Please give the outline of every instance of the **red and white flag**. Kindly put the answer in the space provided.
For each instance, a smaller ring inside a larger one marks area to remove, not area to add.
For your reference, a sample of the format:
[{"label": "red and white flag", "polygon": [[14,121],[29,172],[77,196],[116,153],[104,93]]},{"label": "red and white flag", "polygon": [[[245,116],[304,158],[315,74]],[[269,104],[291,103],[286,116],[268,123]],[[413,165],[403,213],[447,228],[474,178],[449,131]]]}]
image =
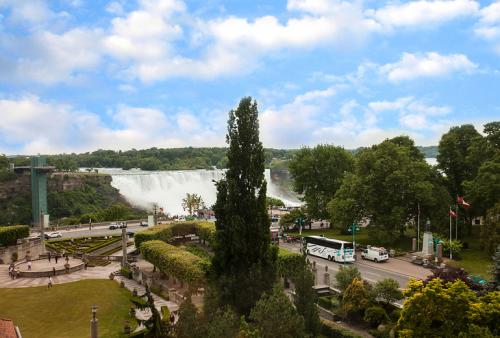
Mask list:
[{"label": "red and white flag", "polygon": [[457,203],[465,208],[469,208],[470,206],[470,204],[466,202],[463,198],[464,197],[457,196]]},{"label": "red and white flag", "polygon": [[453,218],[456,218],[457,216],[455,212],[451,209],[451,208],[450,206],[449,215],[450,216]]}]

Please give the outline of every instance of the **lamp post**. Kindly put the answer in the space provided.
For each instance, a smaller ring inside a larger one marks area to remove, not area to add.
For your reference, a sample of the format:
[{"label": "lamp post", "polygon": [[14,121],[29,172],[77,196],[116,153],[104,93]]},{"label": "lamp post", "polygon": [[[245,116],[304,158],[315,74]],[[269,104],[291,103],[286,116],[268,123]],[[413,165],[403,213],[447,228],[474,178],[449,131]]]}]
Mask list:
[{"label": "lamp post", "polygon": [[[353,255],[354,259],[356,259],[355,248],[356,247],[355,240],[355,235],[356,231],[359,231],[359,228],[356,223],[353,223],[348,227],[348,231],[352,233],[353,239]],[[344,247],[344,253],[343,251],[344,257],[344,266],[345,264],[346,259],[345,252],[345,244]]]},{"label": "lamp post", "polygon": [[295,224],[299,226],[299,233],[301,236],[302,232],[302,227],[304,226],[305,222],[304,218],[302,217],[300,217],[296,219]]},{"label": "lamp post", "polygon": [[97,306],[93,305],[92,307],[92,311],[91,330],[91,338],[98,338],[98,319],[96,318]]}]

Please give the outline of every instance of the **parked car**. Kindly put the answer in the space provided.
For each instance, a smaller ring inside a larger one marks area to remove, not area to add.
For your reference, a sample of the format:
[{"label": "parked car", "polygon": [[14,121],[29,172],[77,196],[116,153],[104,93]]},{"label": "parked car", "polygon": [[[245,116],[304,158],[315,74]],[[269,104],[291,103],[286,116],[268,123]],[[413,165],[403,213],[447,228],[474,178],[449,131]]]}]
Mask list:
[{"label": "parked car", "polygon": [[112,230],[118,229],[119,227],[118,223],[114,222],[113,222],[109,224],[109,229]]},{"label": "parked car", "polygon": [[389,257],[388,253],[386,249],[382,247],[379,247],[367,246],[367,248],[363,250],[362,251],[361,255],[362,259],[373,260],[371,261],[377,262],[381,262],[385,261],[389,259]]},{"label": "parked car", "polygon": [[63,235],[59,232],[48,232],[50,233],[46,233],[45,236],[46,239],[61,238],[62,236]]},{"label": "parked car", "polygon": [[127,235],[130,237],[134,237],[134,232],[130,231],[127,231]]},{"label": "parked car", "polygon": [[148,226],[148,222],[144,221],[141,221],[139,225],[143,227],[147,227]]}]

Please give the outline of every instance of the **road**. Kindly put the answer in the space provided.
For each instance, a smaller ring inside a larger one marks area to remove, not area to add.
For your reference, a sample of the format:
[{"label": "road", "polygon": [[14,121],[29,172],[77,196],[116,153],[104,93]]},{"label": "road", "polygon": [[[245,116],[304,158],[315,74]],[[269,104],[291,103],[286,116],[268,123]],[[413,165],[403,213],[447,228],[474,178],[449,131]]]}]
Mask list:
[{"label": "road", "polygon": [[[98,226],[94,227],[90,231],[88,226],[83,226],[79,228],[67,230],[59,230],[63,238],[76,238],[96,236],[107,236],[111,235],[113,236],[117,236],[121,235],[121,229],[110,230],[107,225],[103,226]],[[139,223],[131,223],[127,225],[127,230],[135,233],[141,231],[145,230],[149,227],[144,227],[139,225]],[[53,231],[46,231],[48,233]]]},{"label": "road", "polygon": [[[401,288],[405,288],[410,278],[424,279],[427,275],[431,274],[431,271],[420,266],[398,259],[390,258],[388,262],[382,263],[376,263],[369,261],[361,260],[359,254],[357,261],[347,265],[353,265],[357,267],[361,274],[362,278],[371,283],[375,283],[386,278],[391,278],[397,281]],[[334,283],[334,275],[339,270],[343,263],[332,262],[325,259],[309,255],[308,258],[311,262],[316,262],[317,270],[317,284],[324,284],[324,278],[325,266],[328,266],[328,271],[330,275],[330,281]],[[300,244],[280,244],[280,246],[294,252],[300,252]]]}]

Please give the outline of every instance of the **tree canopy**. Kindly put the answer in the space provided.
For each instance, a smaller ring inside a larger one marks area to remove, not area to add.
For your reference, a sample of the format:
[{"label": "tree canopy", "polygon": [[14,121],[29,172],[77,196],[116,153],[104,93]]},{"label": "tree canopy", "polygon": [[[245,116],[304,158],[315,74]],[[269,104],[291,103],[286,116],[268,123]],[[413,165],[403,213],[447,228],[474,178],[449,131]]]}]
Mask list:
[{"label": "tree canopy", "polygon": [[219,301],[223,305],[228,305],[235,309],[238,313],[247,315],[263,293],[271,289],[275,279],[276,271],[275,263],[277,255],[276,249],[270,247],[270,236],[269,232],[270,222],[266,207],[266,182],[264,178],[264,151],[259,138],[259,128],[257,103],[247,96],[241,100],[236,110],[231,110],[229,114],[227,140],[229,144],[228,159],[228,169],[224,179],[216,183],[217,191],[217,198],[214,208],[216,219],[216,236],[214,245],[213,270],[213,280]]},{"label": "tree canopy", "polygon": [[297,152],[288,166],[294,180],[294,190],[298,193],[304,195],[303,199],[306,203],[307,213],[310,217],[318,219],[324,219],[328,218],[327,206],[328,202],[332,199],[339,188],[346,173],[352,171],[354,167],[354,160],[352,155],[347,151],[342,148],[329,145],[319,145],[313,148],[306,147]]}]

